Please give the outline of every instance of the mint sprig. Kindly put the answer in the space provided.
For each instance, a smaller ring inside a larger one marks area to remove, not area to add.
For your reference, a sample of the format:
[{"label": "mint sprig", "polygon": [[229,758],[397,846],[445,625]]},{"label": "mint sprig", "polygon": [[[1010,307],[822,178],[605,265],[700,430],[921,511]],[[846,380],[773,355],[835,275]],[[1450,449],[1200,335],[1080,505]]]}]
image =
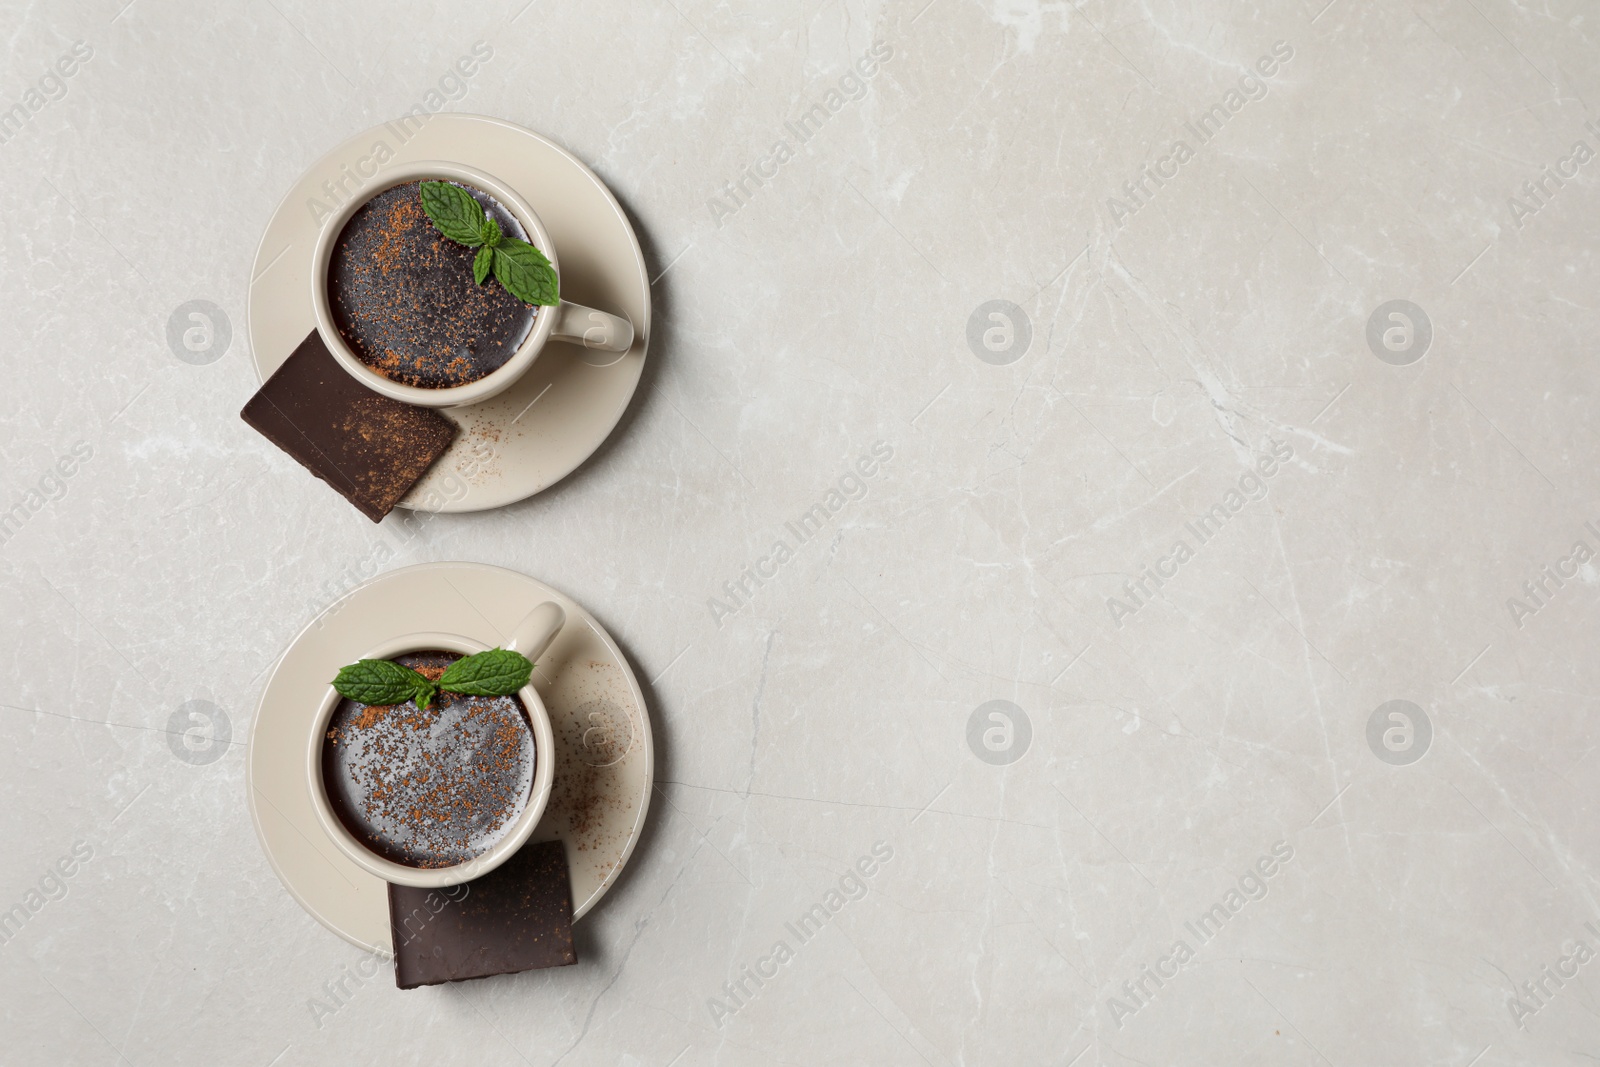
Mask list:
[{"label": "mint sprig", "polygon": [[463,187],[444,181],[420,182],[420,198],[425,212],[443,235],[453,241],[473,247],[482,242],[482,220],[487,216],[481,204]]},{"label": "mint sprig", "polygon": [[513,694],[528,684],[534,664],[516,651],[493,649],[464,657],[450,664],[436,684],[415,670],[389,660],[362,660],[342,668],[331,684],[341,695],[364,705],[381,706],[401,704],[414,699],[419,708],[428,709],[440,690],[472,696],[504,696]]},{"label": "mint sprig", "polygon": [[527,243],[507,238],[493,248],[494,272],[497,279],[523,302],[552,307],[559,303],[556,275],[547,257],[535,247]]},{"label": "mint sprig", "polygon": [[[332,684],[341,695],[363,704],[377,706],[398,704],[416,698],[419,707],[426,707],[432,702],[433,684],[416,672],[392,661],[364,659],[340,669]],[[418,686],[418,681],[427,686],[426,690]]]},{"label": "mint sprig", "polygon": [[554,306],[559,303],[559,282],[555,269],[544,253],[526,241],[506,236],[496,220],[489,216],[481,204],[462,186],[443,181],[420,182],[420,195],[423,209],[444,237],[466,247],[479,249],[473,261],[474,284],[483,285],[490,273],[515,297],[525,303],[542,306]]},{"label": "mint sprig", "polygon": [[494,649],[457,660],[448,667],[439,682],[441,688],[462,694],[480,696],[499,696],[516,692],[528,684],[533,664],[518,652],[502,649]]}]

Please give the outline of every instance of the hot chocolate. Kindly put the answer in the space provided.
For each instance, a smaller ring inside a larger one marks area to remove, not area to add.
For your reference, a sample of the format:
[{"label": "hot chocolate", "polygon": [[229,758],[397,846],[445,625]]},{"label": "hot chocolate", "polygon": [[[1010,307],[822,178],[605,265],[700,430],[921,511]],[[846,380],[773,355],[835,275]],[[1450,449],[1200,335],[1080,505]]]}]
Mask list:
[{"label": "hot chocolate", "polygon": [[[362,363],[395,383],[422,388],[447,388],[474,382],[506,364],[531,333],[540,309],[520,301],[496,281],[475,284],[473,266],[475,250],[445,238],[423,210],[418,180],[382,190],[354,212],[333,244],[327,275],[327,293],[334,323],[345,343]],[[468,191],[507,236],[528,240],[526,230],[495,197],[462,183],[455,183]]]},{"label": "hot chocolate", "polygon": [[[429,708],[419,709],[414,700],[387,706],[371,706],[346,698],[335,707],[322,749],[322,778],[334,814],[356,840],[383,858],[415,868],[454,867],[484,853],[506,836],[528,803],[534,780],[535,742],[527,712],[516,696],[478,697],[441,690]],[[426,650],[393,658],[435,681],[459,654]]]}]

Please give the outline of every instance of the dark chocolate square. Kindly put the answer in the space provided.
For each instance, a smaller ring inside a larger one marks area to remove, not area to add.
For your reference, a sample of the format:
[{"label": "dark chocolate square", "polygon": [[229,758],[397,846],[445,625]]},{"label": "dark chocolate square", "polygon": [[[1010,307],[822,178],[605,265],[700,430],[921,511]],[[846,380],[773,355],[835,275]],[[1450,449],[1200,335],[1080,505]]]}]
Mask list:
[{"label": "dark chocolate square", "polygon": [[240,412],[242,419],[348,499],[373,522],[382,520],[448,448],[459,430],[456,425],[432,409],[407,404],[379,395],[363,386],[337,363],[315,330],[265,382]]},{"label": "dark chocolate square", "polygon": [[489,874],[462,885],[433,890],[389,885],[388,889],[397,986],[404,989],[577,963],[572,937],[572,894],[564,844],[559,840],[524,846],[517,854]]}]

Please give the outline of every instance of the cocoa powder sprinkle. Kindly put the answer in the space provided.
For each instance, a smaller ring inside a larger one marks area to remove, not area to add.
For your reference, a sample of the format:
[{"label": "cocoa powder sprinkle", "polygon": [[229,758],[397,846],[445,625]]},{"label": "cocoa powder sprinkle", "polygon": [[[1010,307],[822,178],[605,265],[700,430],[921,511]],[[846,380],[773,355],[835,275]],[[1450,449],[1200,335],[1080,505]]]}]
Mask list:
[{"label": "cocoa powder sprinkle", "polygon": [[[506,363],[531,331],[540,309],[522,303],[491,277],[483,286],[475,284],[472,266],[476,251],[443,237],[421,207],[420,182],[408,182],[380,192],[353,214],[335,242],[328,270],[328,298],[339,334],[363,363],[395,382],[423,388],[447,388],[478,380]],[[508,235],[527,240],[526,232],[497,200],[464,184]]]},{"label": "cocoa powder sprinkle", "polygon": [[[324,781],[334,810],[349,831],[380,855],[411,867],[428,868],[457,865],[483,853],[504,837],[524,809],[531,793],[535,758],[532,732],[525,709],[516,697],[476,697],[440,691],[429,709],[418,708],[414,701],[388,706],[370,706],[346,699],[336,708],[323,754]],[[396,657],[396,661],[436,681],[457,654],[433,651]]]}]

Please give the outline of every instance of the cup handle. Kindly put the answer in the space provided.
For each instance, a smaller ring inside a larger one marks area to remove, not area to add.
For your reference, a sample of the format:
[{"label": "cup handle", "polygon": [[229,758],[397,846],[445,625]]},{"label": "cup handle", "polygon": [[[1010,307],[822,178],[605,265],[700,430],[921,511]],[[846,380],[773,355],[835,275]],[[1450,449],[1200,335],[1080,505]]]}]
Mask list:
[{"label": "cup handle", "polygon": [[551,339],[582,345],[586,348],[612,352],[626,352],[633,346],[634,328],[629,319],[599,311],[582,305],[562,301],[555,309],[555,316]]},{"label": "cup handle", "polygon": [[504,647],[520,653],[533,662],[548,649],[562,629],[566,619],[565,610],[552,600],[538,606],[516,625]]}]

